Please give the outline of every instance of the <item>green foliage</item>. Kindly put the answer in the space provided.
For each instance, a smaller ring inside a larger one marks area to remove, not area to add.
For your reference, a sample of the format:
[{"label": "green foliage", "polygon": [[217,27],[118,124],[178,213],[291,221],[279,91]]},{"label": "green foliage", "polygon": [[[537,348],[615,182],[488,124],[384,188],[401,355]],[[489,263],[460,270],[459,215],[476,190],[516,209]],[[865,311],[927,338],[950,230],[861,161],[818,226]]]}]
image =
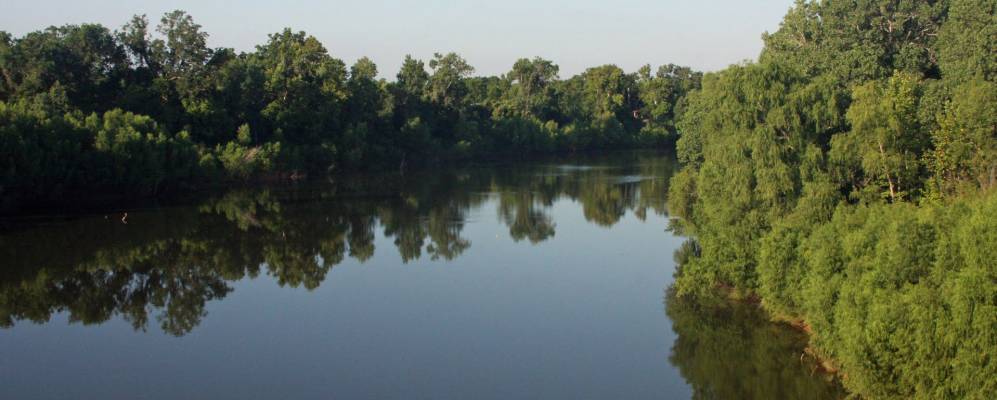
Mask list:
[{"label": "green foliage", "polygon": [[85,24],[49,28],[43,31],[33,32],[15,40],[5,33],[0,48],[0,74],[3,78],[4,88],[0,101],[9,101],[47,92],[57,85],[65,91],[69,104],[86,112],[109,110],[120,95],[120,83],[128,73],[127,54],[108,29],[99,25]]},{"label": "green foliage", "polygon": [[794,6],[785,17],[776,32],[764,35],[765,47],[759,60],[763,62],[782,60],[809,76],[827,75],[846,85],[885,78],[896,70],[936,74],[937,66],[932,64],[937,57],[936,43],[940,28],[945,19],[950,1],[903,1],[899,0],[825,1],[797,0]]},{"label": "green foliage", "polygon": [[939,126],[932,134],[933,151],[926,154],[927,164],[933,168],[933,180],[939,192],[947,193],[971,191],[976,188],[990,189],[997,185],[997,85],[988,81],[976,80],[967,83],[955,90],[962,95],[953,98],[938,117]]},{"label": "green foliage", "polygon": [[640,132],[640,140],[646,143],[655,143],[672,145],[677,138],[678,132],[677,123],[687,108],[686,96],[691,92],[701,88],[702,73],[694,71],[686,67],[671,64],[660,66],[653,77],[649,65],[642,67],[638,74],[638,84],[640,100],[643,106],[635,116],[641,118],[644,124]]},{"label": "green foliage", "polygon": [[276,158],[280,153],[280,143],[267,143],[260,146],[248,147],[244,144],[236,142],[229,142],[223,147],[219,146],[216,152],[223,169],[231,178],[244,180],[270,172],[274,172],[277,162]]},{"label": "green foliage", "polygon": [[[428,63],[407,56],[394,81],[379,79],[377,66],[366,57],[349,67],[331,54],[315,37],[288,29],[272,34],[251,53],[208,47],[208,36],[189,14],[179,10],[167,13],[153,26],[145,15],[134,17],[115,32],[96,24],[58,26],[16,37],[0,31],[0,101],[11,114],[0,129],[9,132],[3,148],[16,156],[4,160],[3,206],[8,210],[40,196],[52,199],[65,192],[114,186],[118,194],[142,194],[199,181],[248,180],[350,169],[393,169],[445,159],[482,158],[530,153],[639,147],[671,147],[677,135],[676,121],[686,108],[685,95],[699,86],[700,74],[682,66],[664,65],[653,78],[649,72],[628,74],[612,64],[589,69],[581,75],[560,81],[556,63],[539,57],[518,59],[506,76],[474,77],[474,68],[457,53],[436,54]],[[93,113],[99,117],[91,123],[85,115]]]},{"label": "green foliage", "polygon": [[433,59],[428,63],[433,72],[429,79],[426,95],[429,100],[446,110],[454,110],[458,108],[467,92],[467,88],[464,80],[475,70],[464,59],[455,53],[448,53],[444,55],[436,53]]},{"label": "green foliage", "polygon": [[0,160],[3,171],[1,176],[0,191],[6,201],[15,202],[40,197],[57,195],[68,186],[74,186],[82,182],[85,178],[78,167],[87,160],[83,150],[89,146],[86,133],[80,131],[62,115],[55,111],[49,110],[43,104],[22,101],[15,103],[0,103],[0,153],[5,154]]},{"label": "green foliage", "polygon": [[710,293],[718,286],[761,297],[764,307],[777,317],[805,321],[812,331],[811,345],[816,353],[833,361],[841,369],[847,389],[867,398],[982,399],[994,392],[994,305],[997,295],[994,267],[997,164],[997,96],[993,80],[995,60],[993,25],[996,2],[964,0],[917,2],[885,0],[855,2],[797,1],[776,33],[767,34],[759,62],[739,65],[703,77],[702,89],[688,94],[678,125],[677,155],[685,167],[673,180],[669,201],[677,229],[695,236],[695,251],[683,251],[675,285],[678,295]]},{"label": "green foliage", "polygon": [[997,45],[997,3],[992,0],[952,0],[949,7],[947,23],[943,25],[938,33],[938,60],[939,66],[946,80],[958,85],[965,83],[975,78],[993,82],[997,76],[997,54],[994,50]]},{"label": "green foliage", "polygon": [[[883,205],[841,209],[830,223],[818,227],[811,237],[805,239],[797,256],[804,264],[795,275],[804,283],[801,294],[812,297],[795,308],[803,318],[812,321],[816,335],[814,343],[825,354],[834,358],[847,373],[846,387],[874,398],[983,398],[994,389],[993,372],[997,366],[985,354],[992,352],[997,343],[991,333],[996,321],[994,287],[997,282],[997,264],[992,259],[994,227],[992,215],[997,209],[994,196],[935,206]],[[822,254],[834,254],[830,260],[838,266],[830,271],[820,266],[828,261],[816,257]],[[828,241],[828,237],[839,237],[838,241]]]},{"label": "green foliage", "polygon": [[117,110],[85,116],[78,112],[62,114],[41,102],[30,103],[23,101],[12,104],[0,103],[0,149],[11,157],[4,157],[1,193],[8,199],[53,199],[84,187],[122,190],[137,193],[156,193],[164,183],[191,179],[196,175],[198,151],[185,132],[170,136],[152,118]]},{"label": "green foliage", "polygon": [[923,178],[921,171],[920,157],[930,144],[927,133],[920,127],[917,115],[919,92],[919,82],[915,76],[899,73],[884,83],[872,82],[856,87],[853,96],[853,101],[847,112],[847,118],[851,126],[851,132],[833,136],[830,154],[831,160],[847,172],[840,172],[841,177],[850,175],[850,183],[857,193],[870,192],[872,196],[856,196],[864,199],[880,197],[895,201],[910,197],[921,185]]},{"label": "green foliage", "polygon": [[526,117],[534,117],[543,119],[552,117],[555,112],[554,107],[555,103],[553,85],[558,78],[559,67],[551,61],[537,57],[532,60],[523,58],[516,61],[512,69],[506,76],[510,81],[512,89],[509,94],[512,109],[519,115]]},{"label": "green foliage", "polygon": [[[266,44],[259,46],[253,58],[261,67],[265,78],[264,91],[265,105],[260,112],[274,139],[297,145],[319,145],[341,126],[338,120],[342,105],[347,96],[346,82],[347,74],[344,62],[331,57],[317,39],[302,32],[292,32],[289,28],[279,33],[272,34]],[[329,166],[314,165],[320,169]]]}]

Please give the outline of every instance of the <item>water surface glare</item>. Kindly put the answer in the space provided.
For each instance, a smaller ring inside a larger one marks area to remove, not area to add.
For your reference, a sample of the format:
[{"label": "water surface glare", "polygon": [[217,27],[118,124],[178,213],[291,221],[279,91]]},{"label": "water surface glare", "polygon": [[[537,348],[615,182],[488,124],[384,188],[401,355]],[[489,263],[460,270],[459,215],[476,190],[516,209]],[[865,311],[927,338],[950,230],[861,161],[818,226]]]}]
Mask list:
[{"label": "water surface glare", "polygon": [[190,205],[130,211],[126,224],[113,214],[21,222],[0,233],[0,342],[0,399],[98,398],[119,399],[212,398],[515,399],[698,398],[838,398],[839,389],[798,361],[805,340],[797,333],[769,323],[749,305],[703,306],[666,295],[675,268],[673,255],[686,239],[670,233],[665,202],[668,180],[677,166],[667,154],[630,153],[611,156],[546,160],[411,174],[368,175],[294,188],[230,191]]}]

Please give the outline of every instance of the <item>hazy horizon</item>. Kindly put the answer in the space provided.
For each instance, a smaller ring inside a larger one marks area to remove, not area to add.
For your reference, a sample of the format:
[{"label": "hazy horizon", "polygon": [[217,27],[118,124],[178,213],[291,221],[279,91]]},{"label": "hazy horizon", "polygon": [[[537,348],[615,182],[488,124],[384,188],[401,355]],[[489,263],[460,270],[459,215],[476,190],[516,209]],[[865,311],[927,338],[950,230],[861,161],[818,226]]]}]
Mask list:
[{"label": "hazy horizon", "polygon": [[146,14],[154,27],[164,13],[178,8],[190,13],[209,35],[210,47],[230,47],[238,51],[250,51],[267,40],[267,35],[288,28],[313,35],[323,43],[332,56],[343,59],[348,65],[364,55],[377,63],[380,77],[393,78],[406,54],[428,61],[434,52],[458,52],[476,69],[475,75],[499,75],[507,72],[517,58],[540,56],[559,64],[561,77],[572,76],[596,65],[615,64],[630,72],[645,64],[658,65],[672,63],[710,72],[747,59],[756,59],[762,47],[761,33],[775,31],[793,0],[766,0],[751,4],[730,0],[713,0],[690,4],[679,1],[624,0],[611,5],[588,1],[549,1],[538,4],[522,0],[512,0],[497,4],[480,1],[427,1],[417,5],[394,1],[370,1],[362,3],[318,2],[310,0],[288,1],[278,5],[255,0],[236,4],[216,1],[177,1],[166,4],[150,1],[97,0],[84,3],[61,0],[41,0],[32,2],[9,4],[0,18],[0,29],[19,37],[31,31],[68,24],[99,23],[113,30],[121,27],[135,14]]}]

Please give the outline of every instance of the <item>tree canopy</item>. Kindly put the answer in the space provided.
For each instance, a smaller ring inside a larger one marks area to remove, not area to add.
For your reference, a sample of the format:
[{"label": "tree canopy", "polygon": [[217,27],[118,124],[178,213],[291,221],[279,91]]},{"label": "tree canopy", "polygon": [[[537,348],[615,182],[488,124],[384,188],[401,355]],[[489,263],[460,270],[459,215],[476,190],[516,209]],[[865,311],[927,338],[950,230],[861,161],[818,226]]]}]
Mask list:
[{"label": "tree canopy", "polygon": [[678,156],[685,166],[672,181],[669,200],[676,228],[692,235],[693,251],[683,256],[675,287],[679,296],[696,296],[723,287],[741,295],[758,295],[773,317],[795,320],[812,328],[811,347],[840,368],[847,389],[867,398],[985,399],[997,389],[997,365],[991,356],[997,348],[993,334],[997,321],[997,265],[994,217],[997,213],[997,92],[992,71],[997,67],[996,2],[992,0],[902,1],[800,1],[790,10],[777,31],[764,35],[765,46],[757,62],[746,62],[703,77],[702,89],[691,92],[681,104],[686,108],[678,120]]},{"label": "tree canopy", "polygon": [[[7,212],[23,204],[54,201],[82,191],[148,195],[204,183],[296,177],[346,169],[395,169],[413,164],[447,160],[600,149],[671,146],[678,135],[674,122],[686,93],[699,86],[699,75],[685,67],[669,66],[656,76],[639,76],[611,65],[593,68],[578,76],[561,81],[556,63],[539,57],[518,59],[505,76],[474,77],[474,67],[456,53],[437,53],[428,62],[408,57],[392,81],[380,78],[376,64],[364,57],[349,67],[313,36],[290,28],[272,34],[250,53],[208,46],[208,35],[192,16],[180,10],[167,13],[154,25],[145,15],[135,16],[116,31],[94,24],[56,26],[17,37],[0,31],[0,153],[13,155],[0,160],[0,197]],[[106,120],[130,132],[125,135],[113,134],[115,145],[107,145]],[[111,169],[98,160],[128,160]]]}]

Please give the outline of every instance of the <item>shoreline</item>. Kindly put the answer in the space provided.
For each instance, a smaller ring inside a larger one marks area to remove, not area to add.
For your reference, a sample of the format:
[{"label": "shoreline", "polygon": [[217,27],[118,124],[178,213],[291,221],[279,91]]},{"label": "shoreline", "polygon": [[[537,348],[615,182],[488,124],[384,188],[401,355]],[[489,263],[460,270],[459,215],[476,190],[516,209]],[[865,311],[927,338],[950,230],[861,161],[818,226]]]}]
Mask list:
[{"label": "shoreline", "polygon": [[130,192],[126,189],[99,188],[92,190],[81,188],[66,192],[54,198],[19,200],[12,196],[0,198],[0,225],[24,220],[67,217],[74,215],[121,212],[131,210],[191,204],[217,193],[234,190],[275,189],[280,190],[329,184],[338,185],[374,176],[404,179],[408,175],[415,175],[442,169],[468,168],[518,162],[549,160],[565,161],[592,158],[651,153],[674,156],[675,149],[667,147],[639,147],[596,150],[562,151],[535,153],[511,153],[489,157],[480,157],[457,159],[441,159],[412,164],[403,170],[380,167],[365,169],[333,170],[323,174],[310,174],[298,171],[276,172],[246,180],[193,180],[171,184],[159,192],[146,194]]},{"label": "shoreline", "polygon": [[817,367],[815,371],[832,377],[844,386],[843,381],[848,377],[837,365],[835,360],[822,356],[810,343],[814,333],[811,326],[804,319],[796,318],[774,313],[767,309],[764,305],[764,299],[755,293],[745,293],[729,285],[717,284],[716,291],[726,300],[756,306],[768,316],[770,322],[786,326],[807,335],[807,344],[800,357],[801,362],[805,357],[809,356]]}]

